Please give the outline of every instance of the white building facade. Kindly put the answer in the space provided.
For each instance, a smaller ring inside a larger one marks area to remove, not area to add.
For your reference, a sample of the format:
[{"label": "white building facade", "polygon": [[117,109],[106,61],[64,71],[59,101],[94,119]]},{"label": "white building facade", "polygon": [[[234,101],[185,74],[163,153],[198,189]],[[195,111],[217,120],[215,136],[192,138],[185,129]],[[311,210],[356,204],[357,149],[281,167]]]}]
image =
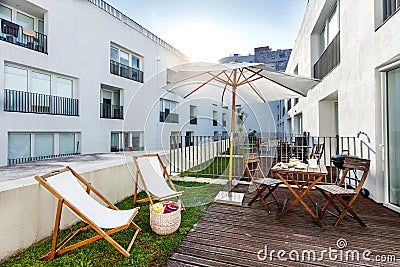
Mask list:
[{"label": "white building facade", "polygon": [[[224,134],[228,111],[220,106],[200,102],[184,103],[178,96],[165,94],[161,88],[168,81],[164,69],[189,61],[185,55],[102,0],[29,0],[0,0],[0,17],[1,21],[0,44],[0,166],[39,159],[78,154],[102,153],[125,150],[162,149],[169,149],[169,135],[207,135]],[[213,115],[218,123],[214,126]]]},{"label": "white building facade", "polygon": [[[288,124],[291,131],[295,131],[296,126],[295,122],[303,124],[297,127],[315,136],[357,136],[357,148],[363,157],[371,159],[371,169],[365,186],[371,193],[372,199],[400,212],[400,169],[398,165],[400,146],[399,131],[400,127],[398,103],[400,99],[400,17],[398,13],[400,2],[395,0],[354,1],[332,0],[309,0],[289,62],[287,72],[322,79],[321,83],[309,92],[307,97],[296,102],[286,109],[282,123]],[[290,130],[285,126],[286,133]]]}]

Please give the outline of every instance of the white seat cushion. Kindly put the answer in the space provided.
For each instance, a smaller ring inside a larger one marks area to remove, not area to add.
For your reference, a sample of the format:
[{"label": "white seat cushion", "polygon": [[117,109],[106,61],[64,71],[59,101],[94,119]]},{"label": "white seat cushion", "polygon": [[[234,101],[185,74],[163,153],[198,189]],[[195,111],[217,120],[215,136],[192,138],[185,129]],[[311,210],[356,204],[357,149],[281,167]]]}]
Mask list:
[{"label": "white seat cushion", "polygon": [[316,185],[316,188],[319,188],[332,194],[343,194],[347,195],[356,194],[355,190],[353,189],[348,189],[335,185]]}]

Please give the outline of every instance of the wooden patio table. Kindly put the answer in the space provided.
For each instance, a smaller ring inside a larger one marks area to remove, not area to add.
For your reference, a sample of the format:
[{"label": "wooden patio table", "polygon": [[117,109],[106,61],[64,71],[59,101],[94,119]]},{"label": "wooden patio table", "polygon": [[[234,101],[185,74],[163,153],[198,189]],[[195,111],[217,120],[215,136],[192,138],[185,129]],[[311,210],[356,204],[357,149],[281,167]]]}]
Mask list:
[{"label": "wooden patio table", "polygon": [[[278,177],[278,178],[282,180],[292,194],[287,200],[286,205],[291,199],[295,199],[285,208],[279,216],[278,219],[280,219],[288,213],[294,206],[298,202],[300,202],[310,215],[313,217],[320,227],[324,227],[322,223],[318,217],[308,205],[304,202],[303,198],[306,197],[316,204],[307,193],[317,184],[328,174],[326,167],[324,165],[320,165],[316,168],[309,168],[308,165],[306,169],[288,168],[283,168],[277,164],[270,170]],[[300,175],[306,178],[304,182],[300,182],[295,179],[294,176],[298,177]],[[296,189],[290,186],[290,181],[298,188]],[[286,180],[284,176],[288,177]]]}]

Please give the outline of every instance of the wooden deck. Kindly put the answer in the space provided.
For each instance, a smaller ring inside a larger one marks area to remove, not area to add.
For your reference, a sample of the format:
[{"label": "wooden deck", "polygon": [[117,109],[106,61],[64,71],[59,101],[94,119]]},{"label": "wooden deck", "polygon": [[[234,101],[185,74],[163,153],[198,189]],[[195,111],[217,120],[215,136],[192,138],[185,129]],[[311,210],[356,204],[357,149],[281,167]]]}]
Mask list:
[{"label": "wooden deck", "polygon": [[[207,211],[184,239],[169,260],[166,266],[400,266],[400,215],[364,197],[360,196],[354,205],[354,209],[367,225],[367,228],[362,227],[353,219],[348,216],[338,228],[333,227],[336,218],[328,213],[321,219],[325,226],[321,229],[299,203],[282,220],[277,220],[277,216],[280,211],[275,204],[269,204],[272,211],[269,215],[258,200],[250,208],[247,204],[255,193],[249,193],[248,186],[241,185],[235,188],[236,192],[244,192],[246,196],[242,207],[212,203]],[[291,193],[286,188],[279,188],[276,192],[280,202]],[[313,191],[311,195],[321,206],[325,203],[319,192]],[[376,258],[389,255],[394,262],[377,262]],[[374,261],[367,261],[363,259],[362,255],[365,250],[372,250],[372,255],[368,257]],[[345,239],[348,245],[342,249],[338,248],[337,243],[339,239]],[[316,251],[316,260],[304,253],[305,250]],[[264,250],[267,245],[267,256],[264,260],[264,253],[260,253],[261,259],[256,256],[260,250]],[[284,260],[278,258],[277,253],[280,249],[285,251]],[[360,261],[348,251],[357,250],[360,256]],[[323,250],[329,251],[330,247],[339,251],[332,252],[330,257],[327,251],[321,256]],[[271,250],[275,251],[270,259]],[[300,254],[296,261],[296,252]],[[288,257],[290,252],[292,257]]]}]

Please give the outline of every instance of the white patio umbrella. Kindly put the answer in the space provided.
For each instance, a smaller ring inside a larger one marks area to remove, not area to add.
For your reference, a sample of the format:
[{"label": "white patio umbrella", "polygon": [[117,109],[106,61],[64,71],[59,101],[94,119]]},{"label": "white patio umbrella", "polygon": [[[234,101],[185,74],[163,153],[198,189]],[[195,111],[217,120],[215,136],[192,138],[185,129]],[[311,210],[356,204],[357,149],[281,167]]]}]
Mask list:
[{"label": "white patio umbrella", "polygon": [[236,202],[237,199],[241,203],[243,195],[232,195],[232,167],[233,145],[233,138],[235,127],[235,107],[240,101],[240,104],[263,103],[270,101],[303,97],[306,96],[307,92],[317,84],[319,80],[279,72],[259,63],[241,63],[234,62],[225,64],[203,63],[188,63],[176,66],[168,69],[167,74],[168,84],[162,88],[185,98],[220,99],[222,104],[231,104],[230,148],[229,169],[229,194],[221,194],[228,197],[222,202]]}]

